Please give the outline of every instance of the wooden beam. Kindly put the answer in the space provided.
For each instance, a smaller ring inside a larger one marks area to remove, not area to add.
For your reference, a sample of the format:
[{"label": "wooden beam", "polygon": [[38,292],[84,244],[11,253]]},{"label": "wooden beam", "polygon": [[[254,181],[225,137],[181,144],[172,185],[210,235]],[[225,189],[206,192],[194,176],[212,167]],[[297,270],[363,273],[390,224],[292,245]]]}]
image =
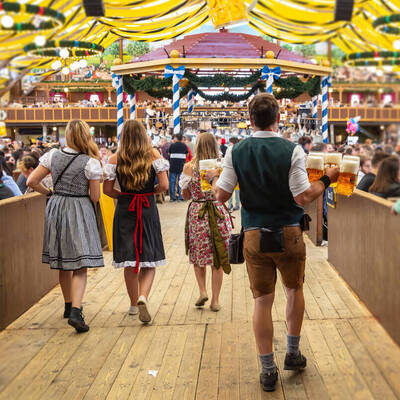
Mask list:
[{"label": "wooden beam", "polygon": [[170,64],[175,67],[182,65],[189,69],[200,68],[210,68],[227,70],[246,69],[254,68],[258,69],[266,65],[273,67],[278,66],[285,72],[292,72],[301,74],[326,75],[332,73],[332,68],[328,67],[278,59],[240,58],[172,58],[168,59],[163,59],[140,62],[129,63],[120,65],[112,66],[111,71],[119,75],[135,73],[141,73],[163,71],[166,65]]}]

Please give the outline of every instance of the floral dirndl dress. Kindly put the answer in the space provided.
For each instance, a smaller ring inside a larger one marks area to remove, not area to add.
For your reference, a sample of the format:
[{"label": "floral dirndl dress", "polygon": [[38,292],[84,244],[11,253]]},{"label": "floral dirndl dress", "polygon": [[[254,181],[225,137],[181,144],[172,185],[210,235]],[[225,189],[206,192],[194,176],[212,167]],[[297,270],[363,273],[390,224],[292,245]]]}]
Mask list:
[{"label": "floral dirndl dress", "polygon": [[[193,168],[193,175],[191,178],[187,176],[182,176],[183,188],[187,189],[191,192],[192,200],[188,208],[185,235],[186,248],[190,263],[202,267],[209,265],[213,265],[217,268],[222,267],[226,273],[230,273],[230,267],[228,259],[228,243],[232,228],[232,223],[230,215],[223,203],[216,200],[213,192],[202,192],[199,172],[197,168]],[[186,186],[184,182],[186,178]]]}]

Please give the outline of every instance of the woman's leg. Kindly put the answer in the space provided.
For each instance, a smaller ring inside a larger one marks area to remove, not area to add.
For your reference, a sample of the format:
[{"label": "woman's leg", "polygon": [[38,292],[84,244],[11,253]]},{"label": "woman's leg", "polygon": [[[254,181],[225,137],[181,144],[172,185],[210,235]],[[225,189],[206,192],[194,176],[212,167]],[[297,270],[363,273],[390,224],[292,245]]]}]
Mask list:
[{"label": "woman's leg", "polygon": [[71,303],[72,301],[72,292],[71,288],[72,282],[72,271],[67,271],[59,270],[59,281],[64,299],[65,303]]},{"label": "woman's leg", "polygon": [[198,285],[200,291],[200,295],[202,298],[202,295],[207,295],[206,284],[206,267],[201,267],[197,265],[194,265],[194,270]]},{"label": "woman's leg", "polygon": [[80,309],[81,307],[82,301],[86,286],[87,280],[87,269],[83,268],[79,270],[73,271],[72,280],[71,290],[72,296],[72,307]]},{"label": "woman's leg", "polygon": [[134,268],[130,267],[126,267],[125,269],[124,267],[124,275],[127,291],[130,299],[131,305],[132,306],[136,306],[137,304],[139,288],[138,283],[138,274],[134,272]]},{"label": "woman's leg", "polygon": [[223,278],[223,270],[221,266],[218,270],[213,265],[212,268],[212,292],[211,307],[220,305],[219,304],[219,296],[221,289]]},{"label": "woman's leg", "polygon": [[143,296],[147,299],[149,295],[153,282],[155,275],[155,268],[141,268],[139,272],[139,278],[138,276],[139,284],[139,296]]}]

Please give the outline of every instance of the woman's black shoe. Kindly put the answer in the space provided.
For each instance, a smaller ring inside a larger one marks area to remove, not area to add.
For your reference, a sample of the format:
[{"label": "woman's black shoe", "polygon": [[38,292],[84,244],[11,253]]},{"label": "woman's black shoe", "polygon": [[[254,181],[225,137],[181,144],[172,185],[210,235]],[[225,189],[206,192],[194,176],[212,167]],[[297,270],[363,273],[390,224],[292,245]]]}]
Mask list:
[{"label": "woman's black shoe", "polygon": [[[65,318],[69,318],[71,313],[72,305],[72,303],[65,303],[64,317]],[[83,305],[81,308],[81,312],[83,309]]]},{"label": "woman's black shoe", "polygon": [[278,379],[278,372],[276,369],[275,372],[267,373],[261,373],[260,376],[260,384],[262,385],[262,389],[267,392],[270,392],[275,391],[276,387],[276,383]]},{"label": "woman's black shoe", "polygon": [[76,329],[77,333],[81,333],[89,331],[89,326],[85,323],[83,314],[82,313],[81,309],[74,307],[72,307],[70,316],[68,320],[68,324],[72,326]]},{"label": "woman's black shoe", "polygon": [[65,303],[64,316],[63,314],[64,318],[69,318],[71,313],[72,306],[72,302],[67,302],[69,303]]}]

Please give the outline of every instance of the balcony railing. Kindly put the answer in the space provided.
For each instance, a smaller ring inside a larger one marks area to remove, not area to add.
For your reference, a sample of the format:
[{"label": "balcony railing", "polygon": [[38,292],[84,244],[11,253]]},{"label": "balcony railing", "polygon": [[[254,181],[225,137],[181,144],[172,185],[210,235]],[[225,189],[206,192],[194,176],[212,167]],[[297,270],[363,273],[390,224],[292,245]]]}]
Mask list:
[{"label": "balcony railing", "polygon": [[[7,115],[5,122],[9,124],[31,124],[54,123],[66,123],[72,119],[81,119],[91,123],[116,123],[117,119],[117,107],[91,107],[87,108],[79,107],[68,107],[66,108],[6,108]],[[400,122],[400,107],[387,108],[369,107],[360,106],[360,107],[329,107],[328,119],[332,122],[346,122],[348,119],[360,116],[363,122]],[[238,111],[235,109],[227,109],[200,107],[197,110],[224,111]],[[138,108],[138,119],[145,119],[145,108]],[[129,110],[127,106],[124,109],[124,119],[129,119]],[[172,115],[172,109],[167,108],[166,112]],[[181,110],[187,110],[183,106]],[[319,118],[321,113],[319,109]],[[240,111],[245,111],[245,108]]]}]

